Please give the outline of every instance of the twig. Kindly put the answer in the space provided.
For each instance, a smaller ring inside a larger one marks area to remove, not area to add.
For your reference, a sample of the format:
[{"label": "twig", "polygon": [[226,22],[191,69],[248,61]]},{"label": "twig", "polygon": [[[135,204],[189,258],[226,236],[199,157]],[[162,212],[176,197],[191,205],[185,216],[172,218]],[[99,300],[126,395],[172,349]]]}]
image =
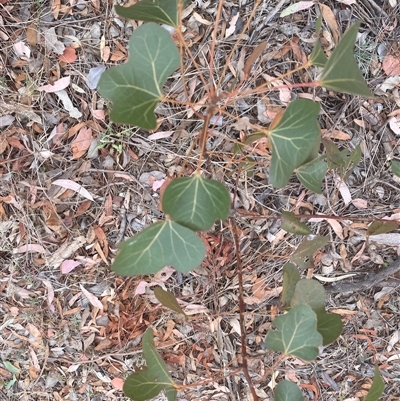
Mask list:
[{"label": "twig", "polygon": [[247,357],[246,337],[245,318],[244,296],[243,283],[243,275],[240,252],[239,242],[237,233],[237,229],[233,218],[230,218],[231,230],[233,237],[235,245],[235,250],[237,262],[238,271],[239,297],[239,323],[241,331],[241,342],[242,364],[242,369],[247,382],[254,401],[258,401],[259,399],[257,395],[251,378],[248,370]]},{"label": "twig", "polygon": [[356,281],[349,283],[343,283],[326,287],[325,288],[328,293],[339,293],[358,292],[372,288],[380,286],[382,282],[386,280],[391,276],[400,271],[400,258],[398,258],[386,268],[383,268],[376,273],[372,273],[367,275],[364,279]]}]

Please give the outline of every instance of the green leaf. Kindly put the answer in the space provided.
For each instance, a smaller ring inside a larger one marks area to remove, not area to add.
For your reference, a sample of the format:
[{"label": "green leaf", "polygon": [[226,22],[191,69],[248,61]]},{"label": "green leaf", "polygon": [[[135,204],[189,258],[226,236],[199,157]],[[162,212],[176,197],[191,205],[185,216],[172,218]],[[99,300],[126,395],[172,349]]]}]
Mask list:
[{"label": "green leaf", "polygon": [[19,369],[12,364],[11,362],[7,361],[3,361],[3,364],[6,369],[11,373],[16,374],[20,373],[20,369]]},{"label": "green leaf", "polygon": [[339,174],[342,179],[345,179],[353,170],[357,165],[361,159],[362,153],[361,148],[358,144],[352,152],[347,149],[339,150],[335,143],[329,140],[324,138],[322,142],[326,149],[327,158],[328,162],[328,167],[331,169],[339,168]]},{"label": "green leaf", "polygon": [[[143,0],[129,7],[124,7],[117,5],[114,7],[117,14],[128,19],[165,24],[172,26],[178,26],[180,22],[179,19],[178,6],[181,0]],[[190,3],[190,0],[182,0],[182,9]]]},{"label": "green leaf", "polygon": [[320,135],[320,131],[317,118],[320,108],[319,104],[305,99],[295,99],[286,109],[281,119],[274,128],[270,130],[269,137],[272,147],[272,156],[270,168],[270,179],[273,186],[278,188],[282,188],[287,184],[294,169],[298,167],[306,161],[308,157]]},{"label": "green leaf", "polygon": [[344,165],[344,157],[343,152],[340,151],[334,142],[323,137],[322,142],[326,149],[326,153],[328,162],[328,168],[333,169],[341,167]]},{"label": "green leaf", "polygon": [[151,329],[147,329],[147,330],[143,337],[143,352],[147,367],[136,372],[130,375],[126,380],[123,387],[123,391],[125,395],[135,401],[141,401],[148,400],[158,395],[163,389],[167,389],[172,398],[167,399],[172,401],[176,399],[176,392],[177,393],[174,387],[175,384],[169,374],[165,363],[158,353],[154,345],[153,338],[153,334]]},{"label": "green leaf", "polygon": [[304,401],[304,398],[298,386],[292,382],[291,382],[287,380],[282,380],[277,386],[275,390],[274,397],[274,401]]},{"label": "green leaf", "polygon": [[281,228],[287,232],[299,235],[307,235],[311,233],[311,231],[308,226],[304,223],[299,221],[293,212],[283,211],[281,217]]},{"label": "green leaf", "polygon": [[290,257],[290,260],[295,263],[296,263],[299,268],[312,268],[313,264],[312,262],[314,253],[319,249],[325,246],[328,242],[328,238],[321,236],[315,236],[311,239],[305,238],[295,251]]},{"label": "green leaf", "polygon": [[357,22],[348,30],[342,38],[330,57],[326,63],[322,74],[320,80],[321,85],[333,90],[341,92],[369,97],[373,97],[365,81],[354,57],[353,51],[360,23],[361,22]]},{"label": "green leaf", "polygon": [[279,329],[276,331],[269,331],[266,338],[266,348],[276,351],[281,352],[285,355],[289,355],[298,357],[306,361],[314,360],[318,355],[318,347],[322,345],[322,336],[317,330],[317,318],[315,312],[307,305],[299,305],[294,307],[286,314],[275,318],[271,326]]},{"label": "green leaf", "polygon": [[343,325],[340,315],[333,313],[328,313],[324,310],[317,313],[317,328],[318,332],[322,335],[323,339],[323,345],[325,346],[334,342],[340,335],[342,333]]},{"label": "green leaf", "polygon": [[102,74],[98,87],[99,93],[112,101],[113,105],[110,117],[115,122],[135,125],[148,130],[156,128],[157,123],[154,111],[157,104],[163,97],[162,88],[166,80],[179,65],[180,55],[169,33],[164,29],[153,23],[147,23],[135,29],[129,41],[129,59],[127,63],[109,69]]},{"label": "green leaf", "polygon": [[375,221],[368,227],[366,235],[369,236],[382,234],[390,232],[397,229],[399,226],[397,222],[395,221]]},{"label": "green leaf", "polygon": [[341,168],[339,173],[341,178],[346,179],[350,175],[356,166],[357,166],[361,159],[362,155],[361,146],[357,145],[354,150],[349,153],[349,151],[345,150],[345,154],[349,154],[349,156],[344,158],[345,163],[344,164],[343,168],[342,169]]},{"label": "green leaf", "polygon": [[391,165],[391,169],[392,171],[396,176],[400,177],[400,162],[395,160],[392,160]]},{"label": "green leaf", "polygon": [[157,285],[154,289],[154,293],[157,299],[161,304],[170,309],[176,312],[183,314],[187,320],[188,317],[180,306],[175,296],[171,291],[167,291],[162,288],[158,286]]},{"label": "green leaf", "polygon": [[169,265],[182,272],[186,273],[200,265],[205,255],[205,246],[201,239],[191,230],[182,226],[175,222],[167,220],[167,221],[155,223],[119,245],[121,251],[112,266],[112,270],[118,274],[124,276],[130,276],[154,273]]},{"label": "green leaf", "polygon": [[246,172],[248,177],[253,177],[254,175],[254,167],[256,163],[254,159],[251,157],[246,157],[246,159],[245,161],[240,163],[240,169],[241,169]]},{"label": "green leaf", "polygon": [[374,374],[373,383],[367,395],[364,400],[365,401],[378,401],[380,397],[383,393],[385,386],[384,382],[380,374],[380,372],[378,366],[376,366],[375,369]]},{"label": "green leaf", "polygon": [[283,287],[282,291],[281,300],[283,307],[286,308],[290,306],[294,291],[297,283],[300,279],[300,274],[298,270],[294,265],[290,263],[286,263],[283,267]]},{"label": "green leaf", "polygon": [[316,313],[325,312],[325,301],[326,297],[325,290],[322,284],[314,280],[308,279],[302,279],[297,283],[291,300],[291,304],[293,307],[299,305],[307,305]]},{"label": "green leaf", "polygon": [[297,169],[296,174],[300,182],[308,189],[314,192],[318,193],[322,193],[321,186],[327,170],[327,162],[317,159],[316,159],[306,164],[301,166]]},{"label": "green leaf", "polygon": [[[321,66],[319,67],[324,67],[327,61],[327,58],[322,48],[320,40],[318,38],[314,45],[314,47],[310,56],[309,61],[312,65]],[[320,15],[317,20],[316,23],[315,32],[316,30],[316,35],[319,37],[322,24],[322,16]]]},{"label": "green leaf", "polygon": [[225,219],[229,216],[230,206],[230,196],[225,186],[215,180],[202,178],[199,174],[195,176],[176,179],[171,182],[164,191],[162,199],[162,210],[167,214],[175,221],[184,226],[196,231],[209,230],[217,219]]},{"label": "green leaf", "polygon": [[244,142],[242,142],[246,145],[250,145],[254,142],[258,140],[266,137],[265,133],[254,133],[252,134],[247,136]]}]

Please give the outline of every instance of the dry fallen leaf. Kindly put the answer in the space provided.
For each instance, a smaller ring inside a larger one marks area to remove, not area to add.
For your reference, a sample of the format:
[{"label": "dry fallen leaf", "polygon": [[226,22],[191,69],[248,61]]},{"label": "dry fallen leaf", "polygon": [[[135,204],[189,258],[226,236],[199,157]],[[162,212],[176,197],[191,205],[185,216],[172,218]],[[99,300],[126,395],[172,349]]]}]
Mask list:
[{"label": "dry fallen leaf", "polygon": [[89,127],[82,127],[79,132],[78,134],[71,144],[71,147],[74,159],[77,159],[83,156],[89,148],[91,144],[93,139],[92,136],[92,129]]},{"label": "dry fallen leaf", "polygon": [[65,179],[59,179],[52,182],[53,185],[57,185],[67,189],[70,189],[76,192],[80,195],[92,201],[94,200],[91,194],[84,188],[79,184],[71,180]]},{"label": "dry fallen leaf", "polygon": [[26,33],[26,37],[27,41],[31,46],[35,46],[37,44],[38,40],[38,31],[37,24],[33,23],[27,27]]},{"label": "dry fallen leaf", "polygon": [[340,30],[338,25],[334,14],[330,7],[324,4],[319,3],[320,8],[324,19],[331,31],[333,38],[335,44],[337,45],[339,41],[340,34]]},{"label": "dry fallen leaf", "polygon": [[94,295],[87,290],[80,284],[80,288],[84,296],[88,299],[92,306],[93,306],[101,310],[103,309],[103,306],[99,299]]},{"label": "dry fallen leaf", "polygon": [[69,259],[63,261],[60,267],[61,271],[61,274],[68,274],[78,266],[82,264],[81,263],[77,261]]},{"label": "dry fallen leaf", "polygon": [[400,75],[400,56],[396,57],[390,54],[389,54],[385,56],[385,57],[382,64],[382,68],[386,74],[386,75],[391,76]]},{"label": "dry fallen leaf", "polygon": [[77,55],[75,49],[71,47],[66,47],[64,50],[63,54],[59,56],[61,57],[58,59],[62,62],[68,63],[72,63],[76,61],[77,59]]},{"label": "dry fallen leaf", "polygon": [[70,83],[70,76],[65,76],[67,77],[60,78],[59,80],[55,81],[53,85],[46,85],[38,87],[37,90],[42,91],[44,91],[48,93],[52,93],[63,90],[64,89],[68,87]]}]

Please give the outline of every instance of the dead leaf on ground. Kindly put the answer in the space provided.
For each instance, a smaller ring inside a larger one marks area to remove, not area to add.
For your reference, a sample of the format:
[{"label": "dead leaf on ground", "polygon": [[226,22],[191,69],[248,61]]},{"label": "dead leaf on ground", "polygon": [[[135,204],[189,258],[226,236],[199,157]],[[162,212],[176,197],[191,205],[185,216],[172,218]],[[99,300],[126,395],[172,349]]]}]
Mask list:
[{"label": "dead leaf on ground", "polygon": [[330,7],[324,4],[320,3],[319,4],[320,8],[324,19],[331,31],[335,45],[337,45],[339,41],[340,34],[340,30],[338,25],[334,14]]},{"label": "dead leaf on ground", "polygon": [[71,47],[66,47],[62,55],[60,55],[60,59],[59,57],[60,62],[68,63],[72,63],[76,61],[77,59],[77,55],[75,49]]},{"label": "dead leaf on ground", "polygon": [[66,76],[66,77],[61,78],[53,83],[53,84],[41,86],[36,89],[40,91],[46,91],[44,92],[51,93],[56,92],[62,90],[66,88],[70,85],[70,76]]},{"label": "dead leaf on ground", "polygon": [[75,192],[84,197],[92,201],[94,200],[91,194],[81,185],[71,180],[65,179],[59,179],[52,182],[52,185],[57,185],[62,187],[66,189],[70,189]]},{"label": "dead leaf on ground", "polygon": [[389,54],[385,56],[385,57],[382,64],[382,68],[386,74],[386,75],[391,76],[400,75],[400,55],[396,56],[394,56],[390,54]]},{"label": "dead leaf on ground", "polygon": [[83,294],[88,300],[91,304],[93,306],[101,310],[103,309],[103,306],[99,299],[94,295],[87,290],[80,284],[80,288]]},{"label": "dead leaf on ground", "polygon": [[86,153],[89,148],[91,144],[93,139],[92,136],[92,129],[89,127],[82,127],[79,132],[76,138],[72,141],[71,146],[72,151],[74,160],[75,159],[77,159],[81,157]]}]

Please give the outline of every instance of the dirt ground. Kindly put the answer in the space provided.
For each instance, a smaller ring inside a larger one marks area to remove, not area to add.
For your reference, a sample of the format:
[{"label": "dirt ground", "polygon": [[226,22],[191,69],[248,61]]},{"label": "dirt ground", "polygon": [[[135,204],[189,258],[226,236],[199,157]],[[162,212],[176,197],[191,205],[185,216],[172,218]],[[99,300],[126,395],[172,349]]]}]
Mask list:
[{"label": "dirt ground", "polygon": [[[154,276],[123,278],[112,273],[111,264],[118,251],[117,244],[163,216],[159,209],[160,188],[167,178],[178,174],[185,160],[185,175],[194,170],[197,153],[191,146],[203,123],[187,109],[161,104],[157,107],[160,126],[152,135],[136,128],[111,123],[108,117],[109,104],[95,90],[101,71],[127,60],[127,41],[138,23],[120,18],[113,11],[113,0],[0,0],[0,231],[0,400],[92,400],[123,400],[122,381],[137,366],[143,365],[141,338],[148,326],[154,329],[156,345],[176,381],[187,385],[178,400],[249,400],[248,389],[242,373],[232,374],[241,366],[237,267],[234,246],[227,222],[218,223],[213,232],[201,234],[207,246],[207,256],[202,266],[185,276],[168,267]],[[328,0],[281,18],[280,13],[290,5],[290,1],[262,1],[228,65],[227,76],[234,73],[256,45],[265,39],[267,48],[255,64],[249,86],[266,74],[273,76],[296,66],[311,51],[316,18],[323,13],[323,44],[328,55],[352,21],[363,20],[355,50],[356,59],[375,98],[365,99],[319,89],[313,93],[324,109],[319,118],[323,134],[345,150],[361,145],[362,159],[340,189],[332,171],[327,174],[321,196],[310,193],[293,178],[287,187],[276,191],[268,182],[268,149],[260,147],[253,176],[240,173],[233,159],[233,140],[241,140],[248,133],[245,121],[267,124],[293,98],[309,95],[306,91],[276,91],[242,98],[230,112],[241,119],[217,119],[207,147],[210,155],[203,168],[208,175],[224,181],[235,198],[235,216],[240,235],[244,280],[249,370],[260,399],[270,401],[275,382],[287,378],[298,383],[309,400],[361,400],[370,386],[375,364],[379,365],[386,387],[382,400],[400,400],[400,295],[397,271],[374,286],[362,287],[366,279],[392,265],[400,253],[399,230],[366,240],[365,231],[372,218],[400,219],[400,181],[390,170],[390,160],[400,160],[400,6],[396,0]],[[279,216],[283,209],[302,214],[323,214],[333,217],[308,221],[313,233],[330,237],[330,243],[316,254],[314,270],[308,272],[328,287],[327,310],[341,314],[345,331],[335,343],[321,350],[317,362],[308,364],[291,357],[270,372],[277,355],[264,349],[264,339],[278,310],[279,295],[282,288],[282,267],[300,239],[281,230]],[[207,79],[217,1],[195,0],[184,12],[184,35],[199,68]],[[224,88],[218,76],[253,7],[254,1],[225,1],[215,49],[215,83]],[[190,318],[189,322],[159,304],[151,289],[158,284],[175,293]],[[201,112],[206,95],[192,62],[185,60],[185,78],[193,101]],[[168,80],[165,90],[168,96],[179,100],[183,93],[179,70]],[[358,283],[350,292],[334,291],[340,283]],[[287,77],[289,84],[300,80],[313,71]]]}]

